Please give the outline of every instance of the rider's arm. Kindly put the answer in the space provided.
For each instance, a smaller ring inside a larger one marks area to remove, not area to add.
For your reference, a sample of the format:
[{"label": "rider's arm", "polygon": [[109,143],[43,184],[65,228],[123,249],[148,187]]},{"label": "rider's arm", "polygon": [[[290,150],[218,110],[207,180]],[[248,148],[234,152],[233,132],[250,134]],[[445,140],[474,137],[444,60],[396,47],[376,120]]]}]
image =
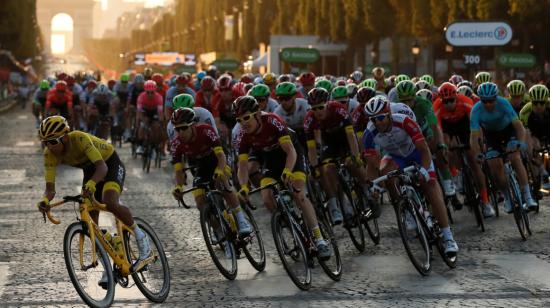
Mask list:
[{"label": "rider's arm", "polygon": [[357,142],[357,138],[355,134],[355,132],[352,125],[349,125],[345,127],[345,130],[346,134],[348,145],[349,143],[351,154],[356,158],[359,154],[359,148]]},{"label": "rider's arm", "polygon": [[287,154],[285,166],[285,169],[293,170],[297,159],[297,154],[293,144],[289,135],[285,135],[281,137],[280,137],[278,141],[280,145],[282,150]]},{"label": "rider's arm", "polygon": [[248,165],[248,154],[239,154],[238,168],[237,175],[240,186],[247,185],[249,180]]},{"label": "rider's arm", "polygon": [[529,102],[522,108],[519,114],[519,118],[523,124],[526,129],[528,129],[528,125],[529,117],[532,111],[532,104],[533,103]]},{"label": "rider's arm", "polygon": [[73,146],[79,147],[84,152],[87,157],[95,166],[95,171],[91,179],[96,183],[102,181],[107,174],[108,168],[98,149],[94,145],[91,139],[88,134],[82,133],[78,140],[81,140],[77,143],[73,143]]},{"label": "rider's arm", "polygon": [[470,136],[470,146],[474,155],[475,155],[479,154],[481,150],[480,147],[481,142],[482,144],[483,138],[482,140],[482,135],[479,130],[475,130],[477,131],[471,131]]},{"label": "rider's arm", "polygon": [[311,165],[311,166],[315,167],[318,165],[317,152],[317,145],[314,139],[308,139],[307,141],[308,159]]},{"label": "rider's arm", "polygon": [[424,140],[423,138],[416,141],[415,142],[416,149],[419,151],[421,157],[421,161],[422,167],[423,167],[427,170],[430,166],[432,162],[432,156],[427,143],[425,139]]},{"label": "rider's arm", "polygon": [[480,113],[480,108],[482,108],[482,103],[478,102],[472,109],[470,115],[470,146],[475,156],[481,152],[480,146],[482,139],[480,119],[479,115]]},{"label": "rider's arm", "polygon": [[58,163],[57,158],[50,152],[46,149],[44,153],[44,162],[45,178],[46,186],[44,194],[49,200],[53,199],[55,195],[55,185],[56,167]]},{"label": "rider's arm", "polygon": [[516,132],[516,135],[519,141],[525,143],[526,141],[526,132],[524,127],[519,119],[517,119],[513,121],[512,124]]},{"label": "rider's arm", "polygon": [[213,149],[217,159],[218,164],[217,167],[218,168],[221,170],[225,170],[227,163],[226,157],[224,152],[221,146],[219,145]]}]

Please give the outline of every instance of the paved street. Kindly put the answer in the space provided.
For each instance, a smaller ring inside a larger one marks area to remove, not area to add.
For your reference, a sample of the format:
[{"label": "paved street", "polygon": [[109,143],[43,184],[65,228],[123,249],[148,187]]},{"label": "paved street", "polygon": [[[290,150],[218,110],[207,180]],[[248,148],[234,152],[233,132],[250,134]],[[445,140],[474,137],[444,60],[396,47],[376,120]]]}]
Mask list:
[{"label": "paved street", "polygon": [[[340,245],[344,266],[342,281],[337,283],[330,280],[318,267],[314,269],[312,290],[306,292],[300,291],[294,286],[282,268],[273,244],[267,212],[260,208],[255,214],[260,224],[268,255],[268,263],[265,273],[256,273],[245,259],[239,262],[239,275],[235,281],[227,281],[217,270],[210,259],[202,238],[196,207],[189,210],[178,208],[171,196],[171,168],[152,169],[150,174],[142,173],[139,163],[129,156],[130,149],[126,146],[118,150],[127,168],[127,175],[122,202],[130,207],[135,215],[144,218],[152,225],[163,242],[169,258],[172,276],[170,296],[163,306],[174,307],[210,306],[267,307],[325,306],[360,307],[425,307],[429,306],[464,307],[550,307],[550,230],[548,201],[544,200],[540,214],[531,216],[533,235],[527,242],[522,242],[512,217],[503,213],[500,218],[487,221],[487,231],[482,233],[474,226],[473,215],[464,210],[455,214],[455,236],[461,249],[457,269],[449,270],[436,253],[433,271],[429,277],[421,277],[407,259],[397,229],[393,212],[386,206],[381,222],[382,238],[380,245],[375,246],[369,241],[366,253],[358,254],[347,236],[339,229]],[[34,128],[34,120],[30,112],[14,109],[0,116],[0,198],[0,306],[79,306],[83,304],[70,282],[63,259],[62,242],[66,226],[76,220],[75,212],[69,203],[55,213],[62,221],[61,225],[44,224],[34,204],[40,199],[44,187],[41,151]],[[57,174],[57,196],[79,193],[82,173],[79,169],[59,168]],[[150,304],[135,287],[128,290],[117,288],[114,305],[119,306],[144,306]]]}]

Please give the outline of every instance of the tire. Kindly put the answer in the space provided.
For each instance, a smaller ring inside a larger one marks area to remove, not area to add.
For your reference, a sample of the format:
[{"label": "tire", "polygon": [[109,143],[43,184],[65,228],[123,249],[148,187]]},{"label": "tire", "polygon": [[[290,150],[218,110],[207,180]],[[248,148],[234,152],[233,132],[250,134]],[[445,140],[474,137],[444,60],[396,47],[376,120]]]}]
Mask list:
[{"label": "tire", "polygon": [[467,166],[463,173],[463,184],[465,196],[465,199],[470,206],[474,213],[477,225],[482,230],[480,231],[485,232],[484,219],[481,208],[481,201],[476,192],[473,182],[473,176]]},{"label": "tire", "polygon": [[[360,206],[361,220],[371,239],[376,246],[380,243],[380,232],[378,223],[377,218],[368,219],[364,216],[362,212],[363,212],[365,208],[365,204],[371,203],[370,208],[373,208],[372,202],[376,202],[373,200],[369,200],[364,196],[363,191],[357,190],[355,191],[359,191],[361,197],[360,202]],[[381,207],[381,205],[378,206]]]},{"label": "tire", "polygon": [[[200,222],[203,235],[209,253],[214,263],[222,275],[229,280],[234,280],[237,275],[237,254],[233,242],[228,239],[229,228],[226,223],[224,218],[220,216],[212,204],[209,204],[204,207],[200,214]],[[221,243],[212,242],[217,239],[214,228],[211,224],[212,221],[216,221],[219,226],[220,230]],[[226,255],[225,250],[227,246],[229,255]]]},{"label": "tire", "polygon": [[322,260],[318,258],[319,263],[322,268],[329,278],[335,281],[340,281],[342,273],[342,263],[339,251],[335,237],[333,233],[329,231],[324,223],[319,222],[319,227],[321,231],[322,237],[326,240],[330,247],[332,252],[332,256],[327,260]]},{"label": "tire", "polygon": [[[404,200],[395,206],[395,209],[399,232],[407,254],[413,265],[421,275],[425,276],[429,275],[431,268],[431,249],[425,231],[420,222],[420,220],[416,213],[413,209],[414,205],[412,200]],[[416,229],[413,231],[408,231],[405,220],[405,213],[413,216],[416,223]]]},{"label": "tire", "polygon": [[[96,255],[99,261],[95,267],[91,267],[84,271],[81,269],[80,260],[80,250],[79,245],[80,239],[84,239],[84,249],[91,248],[91,242],[88,231],[81,222],[76,222],[69,225],[64,236],[63,245],[64,257],[67,270],[72,283],[79,295],[86,304],[92,307],[107,307],[111,305],[113,301],[115,293],[115,283],[109,256],[96,238]],[[94,288],[94,293],[104,292],[98,284],[104,271],[107,275],[107,290],[104,295],[100,295],[99,298],[93,298],[88,288]],[[80,275],[88,272],[92,274],[94,278],[91,283],[89,278],[84,277],[85,282],[84,286],[80,281]],[[97,266],[102,266],[103,270],[95,270]],[[91,265],[87,263],[86,257],[83,264],[87,265]],[[75,237],[78,237],[74,243]]]},{"label": "tire", "polygon": [[243,245],[243,250],[247,259],[254,268],[259,272],[265,271],[266,259],[265,250],[260,230],[251,212],[248,208],[243,208],[244,214],[251,225],[253,229],[251,236],[244,240],[246,244]]},{"label": "tire", "polygon": [[[288,275],[296,286],[302,290],[308,290],[311,286],[311,270],[309,266],[309,258],[302,240],[292,226],[289,226],[289,222],[279,210],[277,210],[272,214],[271,223],[272,233],[277,251],[284,268]],[[286,232],[290,241],[286,241],[283,232]]]},{"label": "tire", "polygon": [[[151,301],[157,303],[161,303],[165,301],[169,294],[170,288],[170,282],[171,278],[169,266],[167,258],[161,242],[154,230],[147,222],[139,218],[135,217],[134,220],[141,230],[147,234],[151,247],[155,256],[155,261],[149,264],[138,272],[132,273],[132,277],[136,285],[143,295]],[[137,245],[131,237],[131,233],[126,233],[124,237],[127,255],[132,265],[135,260],[132,256],[138,256]],[[150,286],[156,284],[151,281],[159,281],[161,286],[158,290],[152,290]]]},{"label": "tire", "polygon": [[366,243],[365,236],[361,219],[358,210],[356,201],[358,200],[355,191],[350,191],[348,187],[344,186],[341,181],[341,189],[342,191],[339,200],[342,213],[344,213],[343,199],[345,195],[350,202],[353,209],[353,217],[351,221],[346,222],[344,218],[344,226],[348,232],[353,244],[357,250],[361,253],[365,251],[366,247]]},{"label": "tire", "polygon": [[527,240],[530,234],[529,218],[525,212],[522,205],[522,199],[521,194],[519,189],[519,185],[516,180],[514,176],[509,176],[509,192],[511,199],[513,203],[513,213],[516,224],[521,237],[523,240]]},{"label": "tire", "polygon": [[495,212],[495,216],[499,218],[498,195],[498,190],[494,184],[494,182],[491,175],[490,176],[490,171],[487,165],[487,162],[484,162],[484,165],[482,170],[485,175],[486,181],[486,187],[491,204],[492,205]]}]

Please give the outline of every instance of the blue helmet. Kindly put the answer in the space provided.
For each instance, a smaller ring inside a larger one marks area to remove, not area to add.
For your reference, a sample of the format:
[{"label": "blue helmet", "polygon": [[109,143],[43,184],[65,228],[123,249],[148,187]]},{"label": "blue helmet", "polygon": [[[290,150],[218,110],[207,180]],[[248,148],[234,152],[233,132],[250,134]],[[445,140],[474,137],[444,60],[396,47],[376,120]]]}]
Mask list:
[{"label": "blue helmet", "polygon": [[196,77],[198,81],[200,81],[206,76],[206,72],[202,71],[201,71],[197,73]]},{"label": "blue helmet", "polygon": [[481,100],[492,100],[496,99],[498,93],[498,89],[496,84],[492,82],[484,82],[478,87],[477,91],[477,95],[479,96]]}]

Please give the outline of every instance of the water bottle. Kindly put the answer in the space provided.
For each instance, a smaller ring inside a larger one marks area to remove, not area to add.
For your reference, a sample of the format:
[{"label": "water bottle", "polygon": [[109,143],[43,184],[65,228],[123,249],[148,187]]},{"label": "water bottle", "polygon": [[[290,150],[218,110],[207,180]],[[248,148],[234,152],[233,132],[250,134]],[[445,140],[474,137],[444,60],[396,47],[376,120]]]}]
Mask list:
[{"label": "water bottle", "polygon": [[112,245],[112,235],[107,230],[103,229],[102,228],[103,235],[104,233],[104,238],[108,243]]}]

